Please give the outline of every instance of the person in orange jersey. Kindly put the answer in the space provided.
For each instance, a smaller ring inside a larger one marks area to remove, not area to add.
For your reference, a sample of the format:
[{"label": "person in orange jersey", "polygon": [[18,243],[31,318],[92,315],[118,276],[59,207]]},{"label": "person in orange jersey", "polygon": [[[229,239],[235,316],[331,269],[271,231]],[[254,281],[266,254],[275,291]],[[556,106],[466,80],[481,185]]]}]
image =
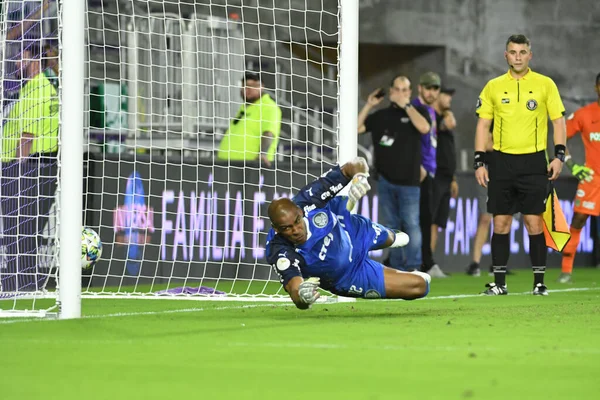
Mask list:
[{"label": "person in orange jersey", "polygon": [[597,101],[580,108],[569,116],[567,120],[567,137],[572,138],[575,134],[580,133],[585,147],[585,164],[581,165],[574,162],[569,154],[566,158],[566,164],[579,182],[574,203],[574,213],[570,228],[571,239],[563,251],[562,266],[562,272],[558,279],[558,283],[570,283],[571,281],[574,259],[580,240],[581,231],[590,215],[595,216],[600,216],[600,178],[595,177],[594,171],[600,171],[600,74],[597,74],[595,82],[595,90],[598,96]]}]

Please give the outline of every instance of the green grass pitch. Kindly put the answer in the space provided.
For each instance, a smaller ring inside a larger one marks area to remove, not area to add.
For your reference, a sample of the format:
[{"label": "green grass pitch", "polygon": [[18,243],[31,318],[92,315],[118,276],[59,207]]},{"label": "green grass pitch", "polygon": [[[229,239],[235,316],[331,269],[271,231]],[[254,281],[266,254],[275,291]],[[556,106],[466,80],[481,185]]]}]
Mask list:
[{"label": "green grass pitch", "polygon": [[572,286],[554,283],[559,271],[551,269],[546,275],[551,294],[544,298],[524,293],[531,290],[532,272],[523,270],[508,278],[509,297],[455,296],[476,295],[490,277],[473,278],[458,274],[443,280],[433,280],[429,299],[413,301],[359,301],[354,303],[320,304],[307,311],[296,310],[291,304],[152,300],[82,300],[83,319],[64,321],[0,320],[1,378],[0,399],[173,399],[196,398],[219,399],[504,399],[598,399],[600,362],[600,269],[577,269]]}]

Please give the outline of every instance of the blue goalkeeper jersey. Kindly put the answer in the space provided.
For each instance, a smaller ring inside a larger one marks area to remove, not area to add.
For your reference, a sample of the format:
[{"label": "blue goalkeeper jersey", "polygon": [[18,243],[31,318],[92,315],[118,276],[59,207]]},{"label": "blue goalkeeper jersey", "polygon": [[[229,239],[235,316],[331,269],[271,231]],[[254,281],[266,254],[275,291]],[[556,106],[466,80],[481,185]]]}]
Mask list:
[{"label": "blue goalkeeper jersey", "polygon": [[[368,252],[372,247],[381,246],[388,236],[381,234],[385,228],[362,217],[350,214],[346,209],[347,197],[335,195],[349,183],[349,179],[343,175],[339,165],[326,173],[318,179],[305,187],[292,199],[304,212],[304,222],[307,229],[307,241],[300,245],[295,245],[271,229],[268,233],[266,247],[267,260],[279,275],[281,282],[284,286],[295,276],[310,277],[320,277],[321,287],[334,293],[348,295],[362,295],[371,285],[357,286],[356,275],[365,272],[363,267],[368,257]],[[378,283],[377,289],[380,294],[382,290]]]}]

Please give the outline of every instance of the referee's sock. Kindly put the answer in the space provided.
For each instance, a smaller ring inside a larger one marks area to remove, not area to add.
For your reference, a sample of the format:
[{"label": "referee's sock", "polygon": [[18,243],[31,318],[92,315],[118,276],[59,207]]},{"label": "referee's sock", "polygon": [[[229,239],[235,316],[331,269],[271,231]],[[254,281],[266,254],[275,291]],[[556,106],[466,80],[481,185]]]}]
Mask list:
[{"label": "referee's sock", "polygon": [[529,235],[530,245],[530,257],[532,265],[534,276],[534,286],[539,283],[544,284],[544,279],[546,267],[547,249],[545,238],[543,233],[535,235]]},{"label": "referee's sock", "polygon": [[510,245],[509,240],[509,234],[503,234],[493,233],[491,243],[494,278],[496,285],[501,286],[506,286],[506,268],[509,256]]}]

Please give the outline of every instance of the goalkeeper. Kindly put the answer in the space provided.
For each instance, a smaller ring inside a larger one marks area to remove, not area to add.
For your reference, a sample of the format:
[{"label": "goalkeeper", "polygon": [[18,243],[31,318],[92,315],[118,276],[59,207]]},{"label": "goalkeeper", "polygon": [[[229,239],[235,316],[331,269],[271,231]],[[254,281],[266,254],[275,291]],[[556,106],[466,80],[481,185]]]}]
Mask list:
[{"label": "goalkeeper", "polygon": [[575,254],[580,241],[581,231],[590,215],[595,216],[600,216],[600,180],[594,175],[594,171],[600,171],[600,73],[596,77],[595,88],[598,98],[596,102],[587,105],[577,110],[567,118],[567,137],[572,138],[576,133],[580,133],[584,145],[586,157],[585,165],[579,165],[574,163],[570,156],[566,156],[566,165],[570,168],[572,173],[579,181],[574,204],[574,213],[570,228],[571,238],[563,251],[562,266],[562,272],[558,279],[558,283],[570,283],[571,279]]},{"label": "goalkeeper", "polygon": [[[367,181],[369,167],[363,158],[358,158],[341,166],[337,166],[306,186],[292,199],[283,198],[275,200],[269,205],[268,213],[272,226],[267,238],[266,249],[268,261],[279,275],[281,282],[295,304],[299,309],[306,309],[317,300],[319,287],[338,295],[371,299],[384,298],[417,299],[425,296],[429,293],[430,276],[422,272],[405,272],[387,267],[369,258],[367,253],[372,250],[405,246],[409,241],[408,234],[398,231],[394,231],[358,215],[350,213],[359,199],[366,194],[370,187]],[[351,182],[348,197],[335,195]]]}]

